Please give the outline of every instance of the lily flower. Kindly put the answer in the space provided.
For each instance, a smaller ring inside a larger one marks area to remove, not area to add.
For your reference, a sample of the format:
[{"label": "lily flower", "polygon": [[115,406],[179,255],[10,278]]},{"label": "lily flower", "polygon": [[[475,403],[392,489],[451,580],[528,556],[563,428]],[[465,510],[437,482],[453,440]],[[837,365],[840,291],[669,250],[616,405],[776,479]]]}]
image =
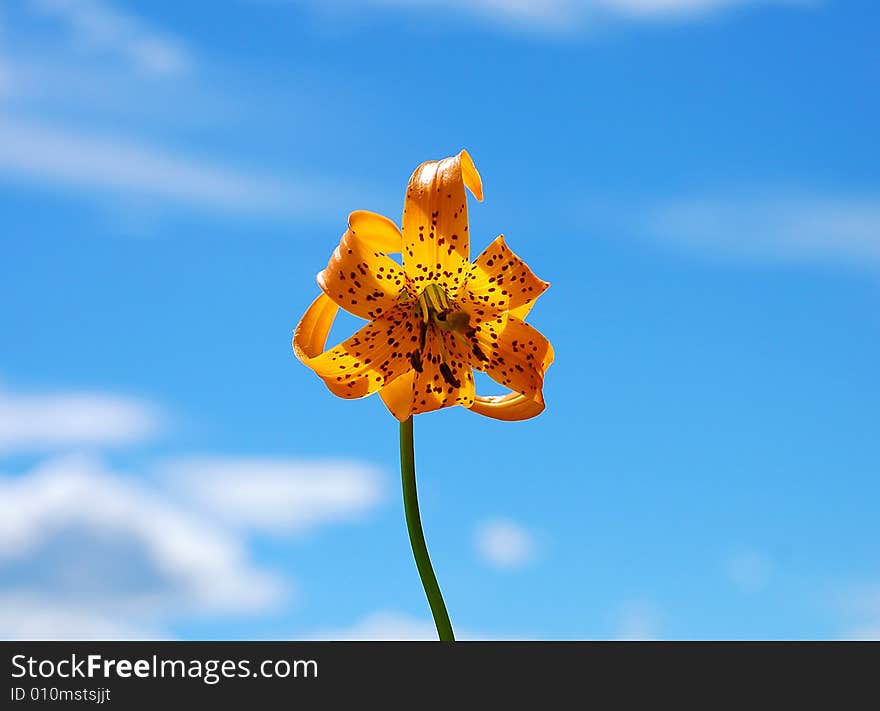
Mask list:
[{"label": "lily flower", "polygon": [[[524,320],[537,298],[548,288],[506,244],[500,235],[471,264],[466,188],[482,202],[482,181],[469,154],[464,150],[455,156],[422,164],[413,172],[407,187],[401,228],[387,218],[367,210],[350,213],[347,229],[326,268],[316,276],[322,292],[306,311],[293,336],[293,349],[297,357],[319,375],[331,391],[340,398],[360,398],[378,392],[393,415],[402,422],[417,414],[457,404],[485,416],[503,420],[522,420],[536,416],[545,408],[542,391],[545,372],[553,361],[553,350],[548,340]],[[326,351],[326,340],[339,308],[369,322],[351,337]],[[483,397],[475,393],[473,370],[482,371],[510,391],[504,395]],[[401,263],[388,255],[402,253]]]}]

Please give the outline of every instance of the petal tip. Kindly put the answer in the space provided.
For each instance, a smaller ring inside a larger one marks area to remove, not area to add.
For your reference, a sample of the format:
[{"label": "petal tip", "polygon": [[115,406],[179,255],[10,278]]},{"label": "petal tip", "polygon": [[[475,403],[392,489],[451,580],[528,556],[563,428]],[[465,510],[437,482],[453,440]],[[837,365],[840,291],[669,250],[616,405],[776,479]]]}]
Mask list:
[{"label": "petal tip", "polygon": [[467,150],[462,149],[459,154],[463,180],[465,184],[470,190],[476,199],[481,202],[483,201],[483,191],[481,178],[470,155]]},{"label": "petal tip", "polygon": [[475,413],[495,419],[506,421],[520,421],[530,419],[537,416],[545,410],[545,403],[542,390],[538,390],[530,396],[512,391],[505,395],[489,396],[476,396],[473,405],[468,409]]}]

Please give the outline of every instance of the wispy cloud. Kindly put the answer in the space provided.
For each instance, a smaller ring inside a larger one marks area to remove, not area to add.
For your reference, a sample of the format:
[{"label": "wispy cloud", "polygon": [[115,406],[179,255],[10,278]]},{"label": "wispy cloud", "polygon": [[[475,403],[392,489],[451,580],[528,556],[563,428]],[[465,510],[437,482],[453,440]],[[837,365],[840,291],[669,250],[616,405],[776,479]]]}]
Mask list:
[{"label": "wispy cloud", "polygon": [[837,603],[838,611],[847,621],[841,637],[847,640],[880,641],[880,584],[872,583],[851,586],[840,594]]},{"label": "wispy cloud", "polygon": [[[209,123],[216,130],[218,118],[233,115],[255,122],[244,133],[259,133],[262,117],[240,117],[249,110],[239,94],[251,92],[247,82],[233,82],[228,66],[223,73],[223,92],[218,92],[209,76],[217,77],[217,67],[200,67],[198,72],[187,70],[193,62],[181,43],[172,41],[137,18],[96,0],[22,0],[21,6],[31,10],[11,13],[10,27],[0,49],[0,183],[66,193],[118,209],[157,213],[183,209],[201,214],[290,220],[334,214],[347,196],[347,181],[315,178],[308,170],[267,169],[259,157],[245,167],[238,158],[229,158],[228,142],[196,152],[185,147],[180,131]],[[237,157],[248,150],[237,129]]]},{"label": "wispy cloud", "polygon": [[644,600],[631,600],[620,605],[614,616],[613,639],[625,641],[648,641],[660,639],[662,624],[662,614],[657,605],[650,601]]},{"label": "wispy cloud", "polygon": [[733,9],[759,5],[775,5],[806,6],[815,4],[817,0],[545,0],[538,2],[531,0],[368,0],[362,3],[345,0],[317,3],[313,0],[288,0],[313,6],[325,13],[329,4],[337,10],[364,13],[369,9],[407,11],[453,10],[503,27],[545,32],[566,33],[618,20],[633,21],[655,21],[694,20]]},{"label": "wispy cloud", "polygon": [[146,623],[142,624],[132,623],[116,615],[87,604],[83,605],[59,600],[36,599],[30,592],[28,595],[17,594],[0,594],[0,637],[5,640],[139,640],[168,638],[166,629]]},{"label": "wispy cloud", "polygon": [[880,622],[876,622],[852,627],[847,629],[842,636],[842,640],[855,641],[873,641],[880,642]]},{"label": "wispy cloud", "polygon": [[84,134],[27,121],[0,118],[0,174],[18,180],[70,189],[130,196],[134,198],[218,211],[270,215],[289,215],[312,214],[325,210],[328,191],[305,185],[267,178],[258,174],[234,170],[212,161],[195,158],[134,141],[92,134]]},{"label": "wispy cloud", "polygon": [[259,612],[278,604],[286,593],[286,584],[278,577],[254,564],[241,538],[210,519],[179,505],[136,479],[113,473],[91,458],[69,456],[47,462],[26,475],[0,479],[0,576],[4,596],[11,600],[27,600],[53,614],[60,613],[58,635],[74,631],[74,622],[85,620],[90,626],[104,619],[110,624],[120,616],[137,627],[152,626],[178,615]]},{"label": "wispy cloud", "polygon": [[[436,641],[438,637],[434,624],[428,618],[420,618],[400,612],[383,610],[368,614],[346,627],[320,629],[305,633],[302,638],[309,640],[336,641]],[[461,630],[456,629],[456,639],[473,641],[478,640],[502,639],[501,637],[477,633],[467,629]]]},{"label": "wispy cloud", "polygon": [[690,18],[703,16],[740,7],[763,5],[813,6],[820,0],[570,0],[567,5],[584,8],[596,7],[622,16],[640,19]]},{"label": "wispy cloud", "polygon": [[751,593],[763,590],[769,583],[773,567],[772,562],[768,556],[759,551],[752,549],[742,549],[731,554],[724,563],[724,572],[729,581],[741,591]]},{"label": "wispy cloud", "polygon": [[186,71],[193,62],[189,52],[181,41],[151,27],[138,17],[120,10],[109,3],[96,0],[30,0],[28,4],[36,12],[59,23],[76,50],[116,61],[122,60],[139,70],[158,75],[173,75]]},{"label": "wispy cloud", "polygon": [[128,445],[148,439],[159,431],[162,419],[156,406],[144,401],[107,393],[71,392],[58,392],[41,394],[9,392],[0,388],[0,453],[55,450],[60,448]]},{"label": "wispy cloud", "polygon": [[838,195],[801,193],[791,194],[771,191],[760,197],[750,194],[733,194],[726,196],[702,196],[667,201],[638,211],[642,216],[637,228],[655,240],[709,257],[773,263],[796,262],[838,264],[875,268],[880,267],[880,195]]},{"label": "wispy cloud", "polygon": [[337,641],[424,641],[437,639],[437,631],[431,621],[396,612],[381,611],[369,614],[347,627],[321,629],[306,633],[305,638],[312,640]]},{"label": "wispy cloud", "polygon": [[537,550],[535,541],[531,533],[525,528],[516,522],[506,519],[494,519],[482,523],[477,529],[475,537],[475,543],[477,551],[484,561],[494,567],[501,569],[516,569],[524,567],[534,560]]},{"label": "wispy cloud", "polygon": [[880,622],[880,583],[874,584],[864,584],[852,587],[843,596],[842,603],[842,607],[853,614],[871,618],[875,618]]},{"label": "wispy cloud", "polygon": [[375,507],[382,497],[381,477],[375,469],[362,463],[328,460],[243,459],[217,458],[188,458],[166,462],[161,468],[170,483],[180,489],[187,499],[213,516],[234,526],[272,533],[295,534],[320,526],[359,518]]},{"label": "wispy cloud", "polygon": [[[252,560],[252,538],[255,534],[302,535],[319,527],[357,520],[375,508],[382,496],[382,476],[371,466],[352,461],[253,458],[181,457],[155,464],[147,476],[113,471],[91,456],[69,455],[53,458],[20,475],[0,477],[0,638],[164,638],[181,617],[265,614],[290,599],[294,583]],[[160,421],[149,404],[105,394],[8,394],[0,392],[0,453],[131,443],[153,434]]]}]

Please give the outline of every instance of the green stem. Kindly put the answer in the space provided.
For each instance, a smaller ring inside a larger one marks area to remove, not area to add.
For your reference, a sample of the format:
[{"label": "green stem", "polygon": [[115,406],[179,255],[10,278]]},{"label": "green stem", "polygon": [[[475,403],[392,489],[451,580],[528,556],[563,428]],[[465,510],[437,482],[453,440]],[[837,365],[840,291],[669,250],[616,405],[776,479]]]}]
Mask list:
[{"label": "green stem", "polygon": [[429,556],[423,532],[419,510],[416,484],[413,436],[413,418],[411,417],[400,424],[400,450],[402,485],[406,520],[411,546],[422,584],[430,606],[439,637],[441,641],[454,641],[454,635],[446,608]]}]

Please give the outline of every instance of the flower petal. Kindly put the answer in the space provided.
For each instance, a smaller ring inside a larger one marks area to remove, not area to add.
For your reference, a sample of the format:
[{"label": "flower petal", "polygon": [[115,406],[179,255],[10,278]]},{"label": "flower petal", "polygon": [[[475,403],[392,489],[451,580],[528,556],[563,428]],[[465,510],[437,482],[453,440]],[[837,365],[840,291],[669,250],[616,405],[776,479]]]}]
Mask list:
[{"label": "flower petal", "polygon": [[[500,420],[509,421],[519,421],[532,418],[540,414],[546,408],[542,388],[530,394],[512,391],[500,396],[475,396],[471,411],[481,415]],[[554,352],[552,346],[547,342],[547,349],[542,358],[540,364],[543,375],[552,363],[554,358]],[[508,320],[515,324],[521,320],[511,315]]]},{"label": "flower petal", "polygon": [[338,396],[348,399],[360,398],[377,391],[411,368],[410,355],[418,346],[418,337],[415,333],[410,309],[401,305],[360,329],[355,335],[333,348],[321,353],[338,307],[322,294],[309,308],[295,331],[293,345],[296,355],[322,378],[329,389]]},{"label": "flower petal", "polygon": [[436,283],[444,287],[451,294],[457,293],[467,270],[469,259],[468,217],[465,187],[469,188],[478,200],[482,200],[482,186],[480,177],[468,153],[462,150],[458,155],[438,161],[429,161],[419,166],[411,176],[407,189],[402,223],[404,244],[403,261],[406,272],[413,280],[419,292],[428,284]]},{"label": "flower petal", "polygon": [[292,343],[295,355],[304,363],[319,355],[324,349],[328,335],[338,311],[338,306],[323,293],[314,300],[301,319],[295,330]]},{"label": "flower petal", "polygon": [[469,317],[469,325],[477,330],[481,327],[492,332],[500,332],[506,324],[508,313],[505,308],[499,308],[493,304],[497,302],[490,302],[490,294],[478,295],[465,289],[455,302]]},{"label": "flower petal", "polygon": [[547,339],[533,327],[516,317],[508,316],[505,327],[500,332],[493,332],[484,327],[476,329],[472,337],[473,349],[470,355],[472,367],[485,372],[497,382],[525,396],[532,396],[542,390],[544,373],[553,361],[554,355],[552,347]]},{"label": "flower petal", "polygon": [[544,410],[545,404],[541,392],[536,393],[531,397],[512,392],[502,396],[476,396],[470,411],[475,413],[495,419],[507,421],[519,421],[529,419],[538,415]]},{"label": "flower petal", "polygon": [[390,311],[396,306],[401,291],[408,288],[408,281],[400,265],[385,254],[384,249],[400,250],[401,236],[395,224],[383,216],[365,211],[358,211],[350,215],[348,228],[330,259],[327,268],[318,274],[317,281],[323,292],[341,307],[359,317],[370,320]]},{"label": "flower petal", "polygon": [[392,381],[380,390],[379,394],[385,404],[393,415],[402,422],[409,418],[412,414],[412,409],[414,394],[414,385],[415,371],[411,370]]},{"label": "flower petal", "polygon": [[516,255],[505,243],[504,236],[500,235],[481,253],[468,270],[466,279],[460,290],[461,297],[468,293],[471,301],[480,301],[494,308],[511,310],[530,305],[549,287],[549,283],[538,278],[523,260]]},{"label": "flower petal", "polygon": [[524,304],[509,310],[509,315],[520,319],[521,320],[525,320],[526,317],[530,312],[536,301],[532,300]]},{"label": "flower petal", "polygon": [[426,341],[419,367],[415,367],[416,373],[414,379],[412,409],[413,414],[423,413],[454,405],[462,405],[468,409],[473,403],[474,395],[474,383],[469,354],[464,344],[449,333],[430,328],[426,336]]},{"label": "flower petal", "polygon": [[402,234],[397,225],[390,219],[380,214],[364,210],[351,212],[348,219],[349,228],[358,234],[358,238],[371,249],[387,254],[402,253]]}]

